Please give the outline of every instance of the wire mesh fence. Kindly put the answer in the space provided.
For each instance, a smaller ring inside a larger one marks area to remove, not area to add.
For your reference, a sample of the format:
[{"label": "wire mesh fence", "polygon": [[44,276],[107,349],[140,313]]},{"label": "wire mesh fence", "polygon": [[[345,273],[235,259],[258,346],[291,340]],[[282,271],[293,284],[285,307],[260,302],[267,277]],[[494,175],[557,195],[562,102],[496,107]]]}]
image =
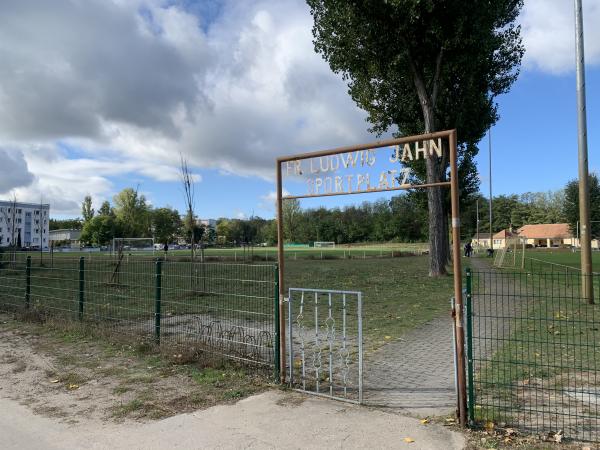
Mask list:
[{"label": "wire mesh fence", "polygon": [[[467,358],[469,381],[469,409],[472,421],[500,423],[532,433],[546,434],[563,432],[566,438],[587,441],[600,441],[600,383],[598,368],[600,345],[600,307],[582,298],[582,277],[579,272],[568,271],[536,272],[475,271],[467,273]],[[598,293],[598,276],[588,281],[593,283],[595,292]]]},{"label": "wire mesh fence", "polygon": [[[424,247],[420,246],[406,247],[395,245],[388,246],[367,246],[323,248],[316,247],[296,248],[285,248],[284,255],[285,260],[295,260],[380,259],[399,258],[425,255],[429,251]],[[255,247],[229,247],[219,248],[211,247],[203,250],[195,249],[194,260],[209,262],[222,262],[245,263],[251,262],[262,263],[273,263],[277,261],[277,247]],[[98,258],[118,258],[118,252],[90,248],[70,249],[54,249],[41,252],[32,251],[26,252],[20,251],[16,252],[6,251],[5,256],[14,253],[16,259],[23,259],[30,255],[34,261],[41,260],[50,265],[58,259],[79,257],[84,256],[86,260]],[[153,260],[157,258],[181,262],[190,261],[191,249],[170,250],[165,254],[163,250],[143,249],[125,249],[122,254],[125,260],[136,259]]]},{"label": "wire mesh fence", "polygon": [[237,361],[258,369],[278,370],[275,352],[278,341],[278,331],[275,316],[278,299],[277,270],[276,265],[178,262],[137,258],[68,258],[40,259],[39,255],[5,254],[0,255],[0,310],[7,312],[19,312],[44,318],[54,318],[92,325],[116,338],[147,340],[162,345],[175,345],[195,349],[200,353]]}]

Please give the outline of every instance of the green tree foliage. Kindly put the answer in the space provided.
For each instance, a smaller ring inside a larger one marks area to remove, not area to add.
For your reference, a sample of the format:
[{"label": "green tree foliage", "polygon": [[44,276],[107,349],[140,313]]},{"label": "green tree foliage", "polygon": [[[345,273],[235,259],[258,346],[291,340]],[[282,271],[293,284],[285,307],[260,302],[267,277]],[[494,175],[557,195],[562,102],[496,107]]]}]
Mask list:
[{"label": "green tree foliage", "polygon": [[49,230],[68,229],[73,229],[78,230],[82,229],[83,225],[81,219],[75,218],[77,219],[50,219],[49,224]]},{"label": "green tree foliage", "polygon": [[116,217],[109,215],[99,215],[86,222],[82,229],[81,239],[84,243],[99,246],[111,244],[113,238],[122,236],[121,222]]},{"label": "green tree foliage", "polygon": [[[277,239],[276,228],[276,220],[269,221],[259,217],[252,216],[248,219],[227,219],[221,218],[217,223],[216,235],[218,235],[220,243],[234,244],[248,243],[259,244],[264,242],[275,243]],[[205,233],[210,233],[210,229]],[[210,241],[208,237],[205,240]]]},{"label": "green tree foliage", "polygon": [[114,213],[111,207],[109,202],[105,200],[98,211],[99,216],[100,215],[105,215],[103,216],[113,215]]},{"label": "green tree foliage", "polygon": [[166,244],[172,243],[176,235],[180,233],[182,225],[182,222],[178,211],[167,207],[151,210],[151,225],[154,238],[157,243]]},{"label": "green tree foliage", "polygon": [[296,199],[284,199],[282,206],[284,240],[287,242],[295,242],[299,238],[298,233],[299,220],[301,213],[301,207],[299,201]]},{"label": "green tree foliage", "polygon": [[[383,132],[396,125],[402,135],[456,128],[458,132],[461,184],[475,183],[473,157],[477,151],[475,144],[498,118],[494,97],[507,91],[516,79],[523,52],[519,27],[514,24],[522,5],[522,0],[474,0],[468,3],[458,0],[373,0],[359,1],[337,0],[307,0],[314,19],[315,48],[328,62],[332,70],[348,80],[349,92],[356,103],[367,112],[374,131]],[[430,275],[445,274],[445,264],[449,257],[447,208],[441,188],[427,189],[429,215]],[[430,157],[423,163],[413,165],[419,176],[429,182],[445,181],[449,162],[446,151],[444,158]]]},{"label": "green tree foliage", "polygon": [[[577,228],[577,223],[579,220],[579,201],[578,180],[572,180],[565,186],[565,195],[563,211],[566,220],[569,224],[572,232],[576,234]],[[600,186],[597,174],[590,174],[588,183],[590,198],[590,209],[591,231],[590,235],[594,238],[600,238]]]},{"label": "green tree foliage", "polygon": [[95,212],[92,206],[92,199],[90,195],[86,195],[82,203],[82,215],[84,223],[86,223],[91,220],[94,216]]},{"label": "green tree foliage", "polygon": [[124,188],[121,192],[114,196],[114,212],[121,225],[123,233],[123,237],[148,237],[151,235],[150,228],[150,208],[147,204],[145,196],[132,188]]}]

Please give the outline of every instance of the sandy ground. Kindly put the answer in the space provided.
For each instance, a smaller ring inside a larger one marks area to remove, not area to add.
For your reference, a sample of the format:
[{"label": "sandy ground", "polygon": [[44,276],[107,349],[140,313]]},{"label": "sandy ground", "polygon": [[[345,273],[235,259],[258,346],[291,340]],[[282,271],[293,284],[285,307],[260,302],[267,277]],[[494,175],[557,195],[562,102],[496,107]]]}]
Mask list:
[{"label": "sandy ground", "polygon": [[7,450],[68,449],[240,449],[252,448],[261,449],[283,448],[290,449],[342,448],[353,449],[459,449],[465,446],[464,436],[438,425],[423,424],[415,419],[371,409],[287,392],[269,391],[229,405],[223,405],[154,422],[119,424],[93,421],[72,425],[34,414],[30,409],[11,400],[0,399],[0,447]]},{"label": "sandy ground", "polygon": [[[79,339],[74,342],[66,342],[34,325],[16,324],[4,319],[0,328],[0,450],[53,449],[152,449],[325,448],[377,448],[458,449],[464,446],[464,436],[444,426],[427,423],[395,413],[274,389],[235,402],[235,397],[219,395],[229,388],[244,389],[249,396],[252,392],[247,384],[238,385],[236,380],[214,380],[208,385],[199,384],[179,370],[171,372],[172,366],[151,367],[145,358],[140,358],[127,351],[111,351],[92,341]],[[143,407],[126,415],[115,415],[119,404],[126,404],[142,395],[151,395],[151,401],[143,403]],[[259,386],[253,391],[265,389]]]}]

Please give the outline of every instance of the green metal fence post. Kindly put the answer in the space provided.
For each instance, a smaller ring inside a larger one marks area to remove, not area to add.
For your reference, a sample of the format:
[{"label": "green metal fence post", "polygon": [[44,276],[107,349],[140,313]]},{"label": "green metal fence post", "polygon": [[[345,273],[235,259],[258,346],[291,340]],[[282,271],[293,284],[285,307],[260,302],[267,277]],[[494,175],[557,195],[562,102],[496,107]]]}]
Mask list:
[{"label": "green metal fence post", "polygon": [[85,260],[83,256],[79,260],[79,320],[82,320],[84,311],[84,300],[85,278]]},{"label": "green metal fence post", "polygon": [[280,363],[280,342],[281,344],[280,335],[281,331],[280,328],[279,305],[279,270],[278,265],[275,265],[274,276],[275,283],[274,290],[274,323],[275,327],[274,346],[274,377],[277,383],[280,381],[281,364]]},{"label": "green metal fence post", "polygon": [[157,344],[160,344],[161,314],[161,305],[162,283],[162,261],[158,260],[155,264],[155,340]]},{"label": "green metal fence post", "polygon": [[26,263],[26,280],[25,301],[25,308],[28,309],[30,305],[31,287],[31,256],[27,256]]},{"label": "green metal fence post", "polygon": [[467,370],[468,392],[468,413],[469,423],[473,424],[475,419],[474,414],[475,401],[474,392],[473,363],[473,356],[472,309],[472,274],[470,268],[467,268],[466,273],[466,320],[467,342]]}]

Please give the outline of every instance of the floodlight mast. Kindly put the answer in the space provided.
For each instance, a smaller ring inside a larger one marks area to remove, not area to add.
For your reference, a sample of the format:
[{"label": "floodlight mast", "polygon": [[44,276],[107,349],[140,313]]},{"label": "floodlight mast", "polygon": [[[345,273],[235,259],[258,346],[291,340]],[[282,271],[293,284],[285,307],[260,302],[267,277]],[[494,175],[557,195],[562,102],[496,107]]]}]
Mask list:
[{"label": "floodlight mast", "polygon": [[584,44],[582,10],[582,0],[575,0],[576,65],[577,91],[578,117],[578,161],[579,183],[579,194],[580,234],[582,285],[582,297],[590,304],[594,303],[591,250],[589,200],[587,132],[585,76]]},{"label": "floodlight mast", "polygon": [[278,158],[276,164],[277,198],[278,272],[279,294],[279,356],[280,378],[283,383],[286,379],[286,347],[285,343],[286,331],[285,310],[283,306],[285,301],[284,276],[283,213],[282,203],[284,199],[293,199],[342,195],[364,194],[364,191],[344,192],[332,192],[320,194],[296,195],[283,195],[281,167],[282,163],[363,150],[373,150],[379,148],[426,141],[439,138],[447,138],[449,142],[450,181],[417,185],[403,185],[385,189],[374,189],[367,192],[376,192],[435,187],[451,187],[452,243],[455,309],[454,314],[454,328],[456,337],[457,373],[457,391],[458,414],[461,426],[467,425],[467,401],[465,351],[465,336],[463,324],[464,309],[463,304],[461,257],[460,246],[460,225],[457,156],[457,142],[456,129],[414,136],[409,136],[364,144],[289,156]]}]

